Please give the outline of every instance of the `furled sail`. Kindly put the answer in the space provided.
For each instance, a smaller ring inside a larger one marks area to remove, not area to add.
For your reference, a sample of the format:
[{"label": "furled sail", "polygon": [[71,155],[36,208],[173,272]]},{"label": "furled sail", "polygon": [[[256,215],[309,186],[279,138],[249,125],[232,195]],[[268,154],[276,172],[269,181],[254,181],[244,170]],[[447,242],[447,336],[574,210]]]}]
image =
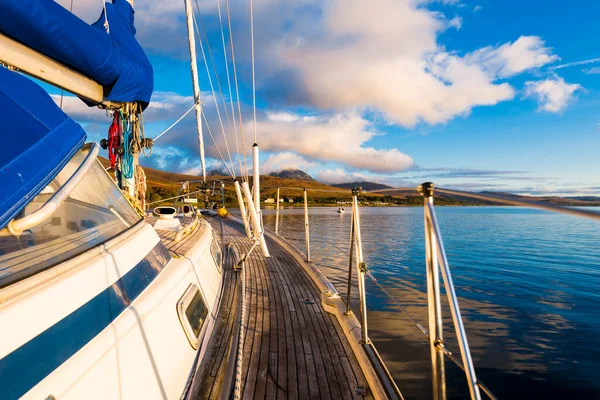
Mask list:
[{"label": "furled sail", "polygon": [[43,89],[29,79],[15,72],[0,67],[0,113],[2,124],[0,132],[3,142],[0,148],[0,181],[2,185],[0,192],[0,229],[5,227],[8,222],[15,217],[28,202],[50,183],[73,155],[84,143],[86,135],[81,126],[69,118]]},{"label": "furled sail", "polygon": [[119,102],[139,102],[144,108],[149,103],[153,88],[153,72],[152,67],[144,51],[135,39],[134,12],[130,4],[125,0],[114,0],[106,5],[106,19],[110,28],[106,31],[104,10],[99,20],[90,26],[53,0],[1,0],[0,5],[0,32],[90,78],[104,86],[104,99]]}]

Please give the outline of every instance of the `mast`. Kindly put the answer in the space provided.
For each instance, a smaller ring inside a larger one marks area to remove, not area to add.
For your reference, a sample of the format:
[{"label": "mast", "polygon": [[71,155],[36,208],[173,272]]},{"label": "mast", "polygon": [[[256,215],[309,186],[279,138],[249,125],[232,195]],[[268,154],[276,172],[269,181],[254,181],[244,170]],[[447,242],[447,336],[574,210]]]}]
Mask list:
[{"label": "mast", "polygon": [[202,133],[202,114],[200,99],[200,91],[196,58],[196,46],[195,42],[193,12],[191,0],[184,0],[186,17],[188,38],[190,58],[192,82],[193,86],[194,94],[195,108],[197,131],[202,172],[203,182],[206,182],[206,171],[205,154]]},{"label": "mast", "polygon": [[257,143],[254,143],[252,150],[253,158],[253,173],[254,177],[253,184],[253,188],[254,202],[261,226],[262,228],[262,213],[260,207],[260,182],[259,159],[259,148]]}]

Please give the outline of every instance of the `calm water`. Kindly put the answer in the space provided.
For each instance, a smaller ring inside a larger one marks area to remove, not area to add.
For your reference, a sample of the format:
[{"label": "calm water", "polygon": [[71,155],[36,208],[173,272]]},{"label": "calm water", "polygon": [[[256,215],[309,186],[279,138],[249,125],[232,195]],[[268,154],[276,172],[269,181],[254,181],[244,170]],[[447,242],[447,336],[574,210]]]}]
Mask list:
[{"label": "calm water", "polygon": [[[501,399],[538,398],[600,398],[600,225],[596,222],[534,210],[509,207],[437,207],[437,213],[479,378]],[[423,213],[422,208],[361,208],[361,222],[365,258],[373,274],[418,322],[427,327],[425,289]],[[367,282],[370,334],[406,398],[431,398],[429,347],[424,336],[372,282]],[[345,297],[348,265],[347,253],[349,248],[350,213],[338,214],[334,208],[310,208],[311,253],[315,262]],[[304,249],[303,209],[297,208],[280,211],[280,234],[292,240],[299,248]],[[468,392],[462,372],[448,363],[449,398],[467,398]],[[451,351],[459,354],[452,327],[449,310],[445,308],[445,338]],[[275,210],[264,210],[265,225],[274,230]]]}]

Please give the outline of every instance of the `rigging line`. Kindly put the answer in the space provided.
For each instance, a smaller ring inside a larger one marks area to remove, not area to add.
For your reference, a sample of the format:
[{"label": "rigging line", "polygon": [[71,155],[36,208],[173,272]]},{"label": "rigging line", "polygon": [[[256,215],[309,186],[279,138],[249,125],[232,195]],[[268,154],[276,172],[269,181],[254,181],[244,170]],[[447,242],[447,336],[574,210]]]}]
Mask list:
[{"label": "rigging line", "polygon": [[241,109],[241,105],[239,95],[239,89],[237,75],[237,69],[235,59],[235,54],[233,41],[233,37],[231,25],[231,19],[229,5],[229,0],[225,0],[229,32],[230,44],[232,59],[233,73],[236,91],[236,97],[240,127],[240,133],[242,145],[245,170],[246,173],[245,180],[247,183],[249,180],[249,175],[247,161],[246,149],[243,126],[243,119]]},{"label": "rigging line", "polygon": [[378,282],[376,278],[371,274],[367,274],[373,283],[395,304],[413,324],[427,337],[429,335],[427,330],[409,314],[407,310],[380,284]]},{"label": "rigging line", "polygon": [[173,197],[167,198],[152,202],[147,203],[147,205],[149,205],[164,202],[170,200],[175,199],[186,196],[203,192],[203,190],[196,190],[198,191],[191,192],[184,194],[178,195]]},{"label": "rigging line", "polygon": [[216,79],[218,90],[223,103],[228,123],[231,130],[232,121],[227,108],[226,103],[220,83],[218,72],[213,58],[212,51],[208,37],[202,21],[199,4],[198,5],[198,0],[195,0],[196,9],[198,13],[198,21],[200,30],[202,33],[206,43],[207,47],[208,54],[213,68]]},{"label": "rigging line", "polygon": [[[233,127],[237,158],[240,170],[240,174],[243,174],[240,158],[239,147],[233,104],[231,108],[232,109],[231,118],[230,116],[224,96],[219,77],[212,53],[212,51],[208,37],[202,21],[198,0],[195,0],[196,9],[198,13],[198,21],[206,42],[208,52],[215,75],[218,88],[230,129]],[[230,100],[231,102],[231,87],[228,68],[227,57],[225,50],[225,42],[222,21],[220,25],[225,58],[225,64],[229,88]],[[217,5],[220,13],[220,0],[217,0]]]},{"label": "rigging line", "polygon": [[251,30],[251,44],[252,78],[252,85],[253,107],[254,139],[254,143],[257,143],[257,138],[256,115],[256,96],[255,73],[255,56],[254,33],[254,27],[253,4],[253,0],[250,0],[250,8]]},{"label": "rigging line", "polygon": [[[408,313],[408,311],[387,291],[385,287],[381,285],[375,277],[371,273],[367,273],[367,275],[376,286],[395,304],[414,325],[428,338],[428,331]],[[325,238],[321,238],[332,245],[339,251],[343,254],[349,257],[349,253],[345,251],[338,246],[332,241]]]},{"label": "rigging line", "polygon": [[218,154],[225,167],[231,176],[235,179],[235,174],[231,171],[224,158],[215,140],[207,120],[204,112],[202,109],[201,113],[206,126],[209,133],[209,135]]},{"label": "rigging line", "polygon": [[243,177],[244,174],[241,161],[241,157],[239,149],[238,135],[236,123],[235,118],[236,117],[233,104],[233,98],[228,63],[226,45],[220,3],[221,0],[217,0],[217,4],[219,20],[220,25],[222,42],[226,74],[229,94],[230,105],[231,109],[231,113],[233,121],[234,136],[236,145],[236,150],[237,160],[239,165],[240,173]]},{"label": "rigging line", "polygon": [[[229,159],[232,169],[230,170],[235,171],[234,163],[233,163],[223,123],[214,89],[210,72],[207,60],[198,27],[196,20],[195,13],[194,16],[194,21],[195,31],[197,36],[204,62],[207,73],[208,80],[211,88],[213,99],[216,109],[219,121]],[[231,175],[235,178],[235,172]]]},{"label": "rigging line", "polygon": [[[407,310],[385,289],[371,273],[367,273],[367,275],[376,286],[395,304],[414,325],[427,337],[429,335],[427,330],[409,314]],[[325,238],[320,238],[322,239],[330,244],[344,255],[349,257],[349,253],[345,251],[338,246],[332,241]],[[300,240],[299,238],[294,240]]]},{"label": "rigging line", "polygon": [[196,107],[196,103],[194,103],[189,110],[186,111],[182,116],[166,129],[152,140],[155,142],[161,137],[168,132],[176,125],[185,117]]}]

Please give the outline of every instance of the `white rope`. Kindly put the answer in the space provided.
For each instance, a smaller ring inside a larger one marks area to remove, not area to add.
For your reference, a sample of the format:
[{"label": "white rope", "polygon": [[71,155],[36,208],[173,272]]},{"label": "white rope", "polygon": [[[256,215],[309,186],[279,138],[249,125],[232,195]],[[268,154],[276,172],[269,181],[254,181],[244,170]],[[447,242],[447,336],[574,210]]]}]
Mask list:
[{"label": "white rope", "polygon": [[254,33],[254,29],[253,6],[253,2],[254,1],[250,0],[250,8],[251,30],[251,50],[252,72],[252,85],[253,107],[254,129],[254,143],[257,143],[257,137],[256,114],[256,97],[255,74],[255,56]]},{"label": "white rope", "polygon": [[196,102],[190,109],[185,112],[182,116],[166,129],[152,140],[155,142],[166,133],[169,131],[191,112],[196,106]]},{"label": "white rope", "polygon": [[228,87],[230,104],[233,121],[233,125],[234,135],[236,147],[237,160],[239,165],[240,174],[242,175],[242,180],[244,177],[244,171],[242,166],[240,153],[239,148],[238,134],[236,126],[235,116],[235,112],[233,104],[233,98],[228,63],[226,45],[221,12],[220,3],[221,0],[217,0],[217,4],[221,33],[223,50],[225,67]]},{"label": "white rope", "polygon": [[236,97],[240,127],[240,133],[242,145],[245,170],[246,174],[245,181],[247,182],[249,181],[247,161],[245,140],[244,136],[243,125],[243,119],[241,109],[241,105],[239,99],[239,90],[237,76],[237,71],[235,59],[235,54],[233,40],[233,36],[231,26],[231,19],[229,5],[229,0],[225,0],[226,4],[227,17],[228,21],[228,26],[230,34],[230,44],[232,59],[233,73],[236,91]]},{"label": "white rope", "polygon": [[203,109],[201,113],[206,126],[209,133],[209,135],[216,149],[219,156],[225,167],[231,176],[235,179],[235,175],[230,169],[217,145],[209,125],[204,112]]},{"label": "white rope", "polygon": [[[207,73],[207,75],[211,89],[221,129],[224,140],[230,163],[232,167],[230,171],[235,171],[234,163],[233,163],[224,127],[215,93],[209,68],[203,46],[202,41],[197,24],[195,14],[194,15],[194,24],[204,62]],[[235,173],[232,173],[233,178],[236,179]]]},{"label": "white rope", "polygon": [[104,27],[107,33],[110,33],[110,29],[107,15],[106,2],[105,0],[102,0],[104,13]]}]

